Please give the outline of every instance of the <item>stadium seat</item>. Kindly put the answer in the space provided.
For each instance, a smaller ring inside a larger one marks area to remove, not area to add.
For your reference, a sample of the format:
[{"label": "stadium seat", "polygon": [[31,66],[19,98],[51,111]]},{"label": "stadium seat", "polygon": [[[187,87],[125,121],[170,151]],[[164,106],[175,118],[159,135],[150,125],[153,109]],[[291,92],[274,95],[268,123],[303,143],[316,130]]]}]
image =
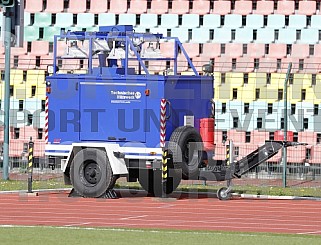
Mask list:
[{"label": "stadium seat", "polygon": [[231,41],[231,29],[227,28],[218,28],[214,30],[214,37],[213,42],[223,43],[227,43]]},{"label": "stadium seat", "polygon": [[159,26],[167,29],[171,28],[178,27],[178,15],[176,14],[165,14],[161,15],[161,26]]},{"label": "stadium seat", "polygon": [[300,40],[297,40],[297,43],[314,44],[319,42],[319,30],[317,29],[311,28],[307,28],[309,29],[302,29],[301,32],[301,36]]},{"label": "stadium seat", "polygon": [[247,46],[247,56],[249,56],[255,58],[260,58],[264,56],[265,54],[265,44],[261,43],[248,43]]},{"label": "stadium seat", "polygon": [[249,28],[237,28],[235,31],[235,40],[233,40],[233,42],[242,43],[249,43],[253,41],[253,29]]},{"label": "stadium seat", "polygon": [[234,29],[242,26],[242,16],[237,14],[227,14],[226,16],[225,14],[224,28],[230,28]]},{"label": "stadium seat", "polygon": [[295,9],[295,5],[294,1],[288,0],[286,1],[277,1],[277,10],[274,11],[275,14],[289,15],[294,14]]},{"label": "stadium seat", "polygon": [[49,54],[49,42],[45,41],[32,41],[31,46],[31,54],[35,56],[38,56],[45,55]]},{"label": "stadium seat", "polygon": [[91,0],[90,3],[90,8],[89,12],[95,14],[106,13],[108,10],[108,1],[96,0]]},{"label": "stadium seat", "polygon": [[172,13],[179,14],[185,14],[189,12],[189,1],[187,0],[175,0],[177,1],[172,1]]},{"label": "stadium seat", "polygon": [[225,56],[223,57],[219,57],[215,58],[214,66],[214,70],[217,72],[228,72],[232,71],[232,58],[228,57],[229,56]]},{"label": "stadium seat", "polygon": [[190,13],[195,14],[204,15],[209,13],[210,11],[210,1],[208,0],[196,0],[198,1],[193,1],[193,7],[190,11]]},{"label": "stadium seat", "polygon": [[274,31],[274,29],[268,28],[264,28],[262,29],[258,29],[257,32],[257,37],[255,41],[253,42],[258,43],[269,43],[274,42],[275,38]]},{"label": "stadium seat", "polygon": [[321,29],[321,15],[312,15],[311,18],[311,25],[310,27],[312,28]]},{"label": "stadium seat", "polygon": [[115,25],[116,23],[116,15],[113,13],[102,13],[98,15],[98,26]]},{"label": "stadium seat", "polygon": [[73,14],[71,13],[57,13],[56,16],[56,22],[55,26],[58,27],[64,28],[69,27],[73,25]]},{"label": "stadium seat", "polygon": [[272,28],[276,29],[283,28],[285,25],[285,16],[280,14],[275,14],[271,15],[268,15],[267,26],[268,28]]},{"label": "stadium seat", "polygon": [[190,58],[193,58],[199,55],[199,44],[195,43],[183,43],[183,46],[185,50]]},{"label": "stadium seat", "polygon": [[131,14],[125,13],[127,14],[119,14],[119,20],[118,24],[121,25],[131,25],[135,26],[136,24],[136,14]]},{"label": "stadium seat", "polygon": [[317,145],[313,145],[311,149],[311,159],[308,160],[309,163],[314,164],[320,164],[321,162],[321,145],[319,144]]},{"label": "stadium seat", "polygon": [[221,44],[219,43],[204,43],[203,46],[203,52],[199,55],[202,57],[204,57],[204,60],[209,60],[211,58],[215,58],[220,56],[221,54]]},{"label": "stadium seat", "polygon": [[35,13],[34,18],[34,24],[32,25],[40,27],[50,26],[52,24],[51,19],[52,18],[51,13],[41,12],[39,13]]},{"label": "stadium seat", "polygon": [[264,25],[264,17],[263,15],[255,14],[250,14],[252,15],[247,15],[246,18],[246,27],[255,29],[262,28]]},{"label": "stadium seat", "polygon": [[269,46],[269,53],[265,55],[267,56],[265,57],[276,58],[281,58],[286,57],[287,53],[287,45],[282,43],[270,43]]},{"label": "stadium seat", "polygon": [[242,50],[243,45],[240,43],[226,43],[225,46],[225,54],[222,54],[222,56],[227,56],[233,58],[241,57],[243,54],[243,48]]},{"label": "stadium seat", "polygon": [[28,45],[26,40],[23,44],[23,47],[11,47],[11,54],[12,56],[16,56],[23,55],[28,53],[27,48]]},{"label": "stadium seat", "polygon": [[182,15],[182,27],[190,28],[194,28],[199,27],[199,15],[197,14],[186,14]]},{"label": "stadium seat", "polygon": [[239,57],[237,58],[236,67],[234,70],[236,72],[244,73],[245,72],[250,73],[248,72],[253,72],[254,68],[254,58],[249,56],[242,56],[244,57]]},{"label": "stadium seat", "polygon": [[55,35],[61,34],[60,33],[61,28],[59,27],[49,26],[51,27],[46,27],[44,28],[43,39],[45,41],[53,42],[54,38],[54,34]]},{"label": "stadium seat", "polygon": [[152,1],[151,2],[151,6],[150,13],[157,14],[163,14],[168,13],[168,2],[165,0],[154,0]]},{"label": "stadium seat", "polygon": [[46,9],[43,11],[51,13],[56,13],[63,12],[64,10],[64,0],[47,0]]},{"label": "stadium seat", "polygon": [[299,1],[299,7],[297,11],[297,14],[308,15],[308,16],[310,15],[314,15],[316,12],[316,1]]},{"label": "stadium seat", "polygon": [[273,13],[274,11],[274,2],[272,1],[257,1],[257,6],[256,10],[253,10],[253,14],[269,15]]},{"label": "stadium seat", "polygon": [[214,3],[213,14],[226,15],[230,13],[231,13],[231,1],[214,1]]},{"label": "stadium seat", "polygon": [[95,18],[93,13],[81,13],[77,14],[77,26],[84,28],[90,27],[94,26],[95,22],[94,23],[95,19]]},{"label": "stadium seat", "polygon": [[109,12],[116,14],[126,13],[127,11],[127,1],[111,0],[110,1],[109,0],[110,4]]},{"label": "stadium seat", "polygon": [[293,43],[292,46],[291,57],[301,58],[305,58],[309,56],[309,45],[307,44],[303,44]]},{"label": "stadium seat", "polygon": [[235,1],[235,7],[233,11],[234,14],[247,15],[252,13],[252,1],[246,1],[242,0],[244,1]]},{"label": "stadium seat", "polygon": [[29,0],[25,1],[25,11],[31,13],[35,13],[42,12],[43,10],[43,0]]},{"label": "stadium seat", "polygon": [[208,15],[204,15],[203,20],[203,27],[206,27],[212,29],[216,28],[221,26],[220,22],[221,16],[217,14],[206,14]]},{"label": "stadium seat", "polygon": [[157,25],[157,14],[142,14],[140,18],[140,26],[148,28],[156,27]]},{"label": "stadium seat", "polygon": [[292,29],[289,28],[285,29],[280,29],[279,32],[278,39],[274,41],[277,43],[282,43],[291,44],[295,42],[296,42],[297,38],[296,31],[296,29]]},{"label": "stadium seat", "polygon": [[171,31],[171,37],[177,37],[182,43],[190,41],[189,40],[188,29],[186,28],[181,27],[179,28],[172,28]]},{"label": "stadium seat", "polygon": [[30,54],[26,55],[20,55],[18,59],[18,69],[26,70],[31,69],[35,69],[36,67],[36,57],[33,55]]},{"label": "stadium seat", "polygon": [[305,15],[301,15],[297,14],[295,15],[290,15],[289,18],[289,23],[288,28],[292,28],[301,29],[306,28],[306,17]]},{"label": "stadium seat", "polygon": [[69,13],[77,14],[78,13],[82,13],[86,12],[87,8],[86,3],[87,0],[69,0],[69,8],[67,9]]},{"label": "stadium seat", "polygon": [[39,39],[39,27],[33,26],[25,26],[24,31],[24,41],[33,41]]},{"label": "stadium seat", "polygon": [[310,145],[315,145],[317,142],[317,133],[312,131],[299,131],[298,134],[298,142],[306,143]]},{"label": "stadium seat", "polygon": [[257,70],[257,72],[272,73],[277,71],[277,60],[276,58],[272,58],[264,57],[259,59],[259,66]]},{"label": "stadium seat", "polygon": [[321,58],[321,44],[317,43],[319,44],[315,44],[314,47],[314,57]]},{"label": "stadium seat", "polygon": [[127,13],[138,14],[143,14],[147,12],[147,0],[131,0],[130,3],[130,7],[127,11]]},{"label": "stadium seat", "polygon": [[28,12],[24,12],[24,26],[28,26],[31,25],[31,14]]}]

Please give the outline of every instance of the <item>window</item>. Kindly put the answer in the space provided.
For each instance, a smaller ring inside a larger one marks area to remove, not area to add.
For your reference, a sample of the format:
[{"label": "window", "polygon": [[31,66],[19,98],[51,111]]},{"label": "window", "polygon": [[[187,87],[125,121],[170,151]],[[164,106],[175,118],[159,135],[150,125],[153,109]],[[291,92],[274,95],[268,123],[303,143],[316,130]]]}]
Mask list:
[{"label": "window", "polygon": [[23,81],[26,81],[27,79],[27,71],[25,69],[23,72]]},{"label": "window", "polygon": [[247,131],[245,135],[245,141],[246,143],[250,143],[251,139],[251,132],[249,132]]},{"label": "window", "polygon": [[257,129],[263,128],[262,127],[262,118],[257,118]]},{"label": "window", "polygon": [[257,2],[258,1],[254,0],[252,2],[252,9],[255,10],[257,9]]},{"label": "window", "polygon": [[255,91],[255,98],[256,100],[260,98],[260,90],[258,87]]},{"label": "window", "polygon": [[210,29],[209,32],[209,38],[210,40],[214,40],[214,29]]},{"label": "window", "polygon": [[238,128],[238,126],[239,118],[237,117],[233,117],[233,128]]},{"label": "window", "polygon": [[226,113],[226,103],[222,103],[222,114]]},{"label": "window", "polygon": [[266,113],[271,114],[273,113],[273,104],[272,103],[268,103],[268,112]]},{"label": "window", "polygon": [[282,100],[283,98],[283,89],[278,89],[278,100]]},{"label": "window", "polygon": [[248,77],[249,79],[248,75],[250,75],[248,73],[244,73],[243,79],[243,83],[246,84],[248,84]]},{"label": "window", "polygon": [[237,88],[233,88],[233,93],[232,97],[233,99],[237,99]]},{"label": "window", "polygon": [[301,99],[302,101],[306,99],[306,89],[302,89],[301,92]]},{"label": "window", "polygon": [[220,25],[223,26],[224,26],[225,18],[224,14],[223,16],[222,14],[220,20]]},{"label": "window", "polygon": [[296,108],[296,104],[291,104],[291,110],[290,114],[293,115],[295,114]]},{"label": "window", "polygon": [[226,74],[225,73],[221,73],[221,84],[225,84],[226,76]]},{"label": "window", "polygon": [[274,132],[269,132],[269,140],[274,140]]},{"label": "window", "polygon": [[28,152],[28,143],[23,143],[23,152],[26,153]]},{"label": "window", "polygon": [[18,66],[19,61],[19,57],[18,56],[14,56],[14,65],[13,63],[14,68],[17,68]]},{"label": "window", "polygon": [[283,129],[284,129],[284,118],[281,118],[280,128]]},{"label": "window", "polygon": [[318,115],[319,107],[319,105],[318,104],[314,104],[314,115]]},{"label": "window", "polygon": [[249,103],[244,103],[244,112],[245,114],[249,113]]},{"label": "window", "polygon": [[271,84],[271,73],[267,73],[266,76],[266,84]]},{"label": "window", "polygon": [[303,129],[308,129],[308,122],[309,124],[308,120],[309,122],[308,118],[304,118],[303,121]]}]

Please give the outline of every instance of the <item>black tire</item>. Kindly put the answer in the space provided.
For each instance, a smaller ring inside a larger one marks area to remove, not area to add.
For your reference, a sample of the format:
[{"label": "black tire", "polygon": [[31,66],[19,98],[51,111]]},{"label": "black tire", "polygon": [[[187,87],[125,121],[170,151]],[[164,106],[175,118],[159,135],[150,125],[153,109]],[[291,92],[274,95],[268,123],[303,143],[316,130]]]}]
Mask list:
[{"label": "black tire", "polygon": [[[175,129],[170,138],[170,141],[168,145],[168,151],[172,154],[174,165],[178,165],[182,170],[182,175],[183,179],[193,179],[198,177],[199,171],[199,167],[201,164],[202,159],[203,143],[202,138],[198,131],[194,127],[188,126],[183,126]],[[194,148],[193,153],[189,150],[191,146]],[[196,144],[189,144],[194,143]]]},{"label": "black tire", "polygon": [[99,197],[106,193],[107,190],[112,188],[115,183],[116,179],[113,175],[109,160],[107,155],[104,151],[92,148],[87,148],[79,151],[75,156],[71,164],[70,173],[71,182],[75,191],[80,195],[84,197]]},{"label": "black tire", "polygon": [[[139,171],[139,175],[138,180],[142,188],[146,191],[152,196],[161,197],[163,192],[162,191],[162,171],[160,170],[146,169],[142,169],[140,170]],[[180,169],[177,169],[169,168],[169,176],[167,180],[166,187],[166,194],[171,194],[179,185],[181,181],[181,176],[182,174]]]},{"label": "black tire", "polygon": [[224,187],[220,188],[217,192],[217,196],[219,200],[224,200],[222,201],[229,200],[230,200],[232,195],[231,192],[227,192],[228,188]]}]

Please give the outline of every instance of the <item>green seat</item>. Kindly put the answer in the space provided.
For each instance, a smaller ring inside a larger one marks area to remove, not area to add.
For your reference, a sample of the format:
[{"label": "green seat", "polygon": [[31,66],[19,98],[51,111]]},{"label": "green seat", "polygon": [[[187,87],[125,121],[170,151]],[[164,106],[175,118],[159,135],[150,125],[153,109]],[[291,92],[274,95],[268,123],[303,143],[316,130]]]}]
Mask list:
[{"label": "green seat", "polygon": [[55,26],[65,28],[69,27],[73,25],[73,14],[71,13],[57,13],[56,16],[56,21]]},{"label": "green seat", "polygon": [[48,26],[50,27],[44,27],[43,37],[42,40],[53,42],[54,40],[54,35],[56,35],[60,34],[60,32],[61,28],[52,26]]},{"label": "green seat", "polygon": [[39,13],[35,13],[34,20],[34,26],[43,27],[50,26],[52,23],[51,17],[52,17],[51,13],[41,12]]},{"label": "green seat", "polygon": [[25,26],[24,29],[24,41],[34,41],[39,39],[39,27],[33,26]]},{"label": "green seat", "polygon": [[31,23],[31,14],[28,12],[24,12],[24,26],[29,26]]}]

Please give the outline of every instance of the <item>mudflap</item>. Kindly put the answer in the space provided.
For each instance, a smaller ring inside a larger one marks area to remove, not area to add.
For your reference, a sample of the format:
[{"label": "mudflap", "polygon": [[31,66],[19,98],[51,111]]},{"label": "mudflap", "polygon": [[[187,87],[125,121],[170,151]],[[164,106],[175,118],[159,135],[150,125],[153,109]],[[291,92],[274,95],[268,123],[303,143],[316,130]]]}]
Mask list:
[{"label": "mudflap", "polygon": [[[105,193],[99,197],[97,198],[112,199],[119,199],[119,197],[115,190],[114,189],[110,189],[105,192],[107,193]],[[74,190],[74,187],[69,194],[68,197],[84,197],[80,195]]]}]

